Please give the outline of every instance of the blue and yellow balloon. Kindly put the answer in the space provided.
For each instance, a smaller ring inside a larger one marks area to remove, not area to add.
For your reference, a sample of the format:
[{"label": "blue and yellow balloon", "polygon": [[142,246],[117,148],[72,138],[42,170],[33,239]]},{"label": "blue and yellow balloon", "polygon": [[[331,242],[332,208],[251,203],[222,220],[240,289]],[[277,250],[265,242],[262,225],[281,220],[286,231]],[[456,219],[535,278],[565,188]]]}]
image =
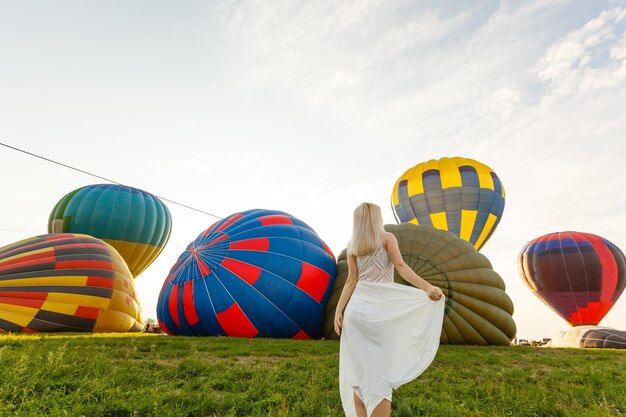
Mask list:
[{"label": "blue and yellow balloon", "polygon": [[151,194],[135,188],[114,184],[97,184],[83,187],[70,192],[57,203],[49,217],[48,228],[49,233],[75,233],[86,234],[103,240],[115,248],[127,263],[132,274],[135,278],[150,265],[162,251],[169,238],[171,230],[171,217],[169,211],[163,202]]},{"label": "blue and yellow balloon", "polygon": [[501,181],[491,168],[475,160],[459,157],[452,157],[420,163],[405,172],[395,183],[392,195],[392,206],[397,222],[429,225],[442,230],[448,230],[474,246],[477,250],[481,249],[494,232],[501,218],[505,203],[505,193]]}]

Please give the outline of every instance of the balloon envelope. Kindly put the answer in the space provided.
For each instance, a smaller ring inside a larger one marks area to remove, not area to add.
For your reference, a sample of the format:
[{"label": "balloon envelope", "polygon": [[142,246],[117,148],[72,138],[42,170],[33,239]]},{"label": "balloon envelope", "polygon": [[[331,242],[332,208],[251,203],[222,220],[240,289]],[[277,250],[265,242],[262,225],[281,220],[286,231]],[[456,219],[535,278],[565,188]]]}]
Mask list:
[{"label": "balloon envelope", "polygon": [[547,345],[547,347],[560,348],[601,348],[626,349],[626,331],[613,329],[607,327],[585,326],[577,326],[557,334]]},{"label": "balloon envelope", "polygon": [[174,335],[223,335],[243,337],[321,338],[324,306],[329,295],[336,269],[335,259],[326,245],[308,225],[284,212],[257,209],[231,215],[216,223],[200,234],[179,258],[163,285],[157,307],[158,320],[166,333]]},{"label": "balloon envelope", "polygon": [[143,326],[132,277],[123,259],[111,246],[90,236],[69,234],[49,234],[31,238],[0,248],[0,332],[47,332],[62,331],[101,332],[121,332],[142,330]]},{"label": "balloon envelope", "polygon": [[[504,281],[492,268],[488,259],[467,242],[460,239],[451,233],[427,226],[408,224],[385,225],[385,229],[396,236],[403,259],[417,274],[432,284],[441,288],[446,296],[446,304],[441,343],[454,344],[509,345],[516,332],[516,327],[512,317],[513,305],[505,290]],[[324,334],[326,338],[338,338],[333,327],[333,320],[337,304],[348,274],[346,251],[344,250],[338,257],[337,275],[329,301],[326,307]],[[395,282],[410,285],[399,276],[396,271],[394,278]]]},{"label": "balloon envelope", "polygon": [[136,277],[151,264],[162,251],[169,237],[171,230],[171,217],[168,209],[158,198],[142,190],[115,184],[97,184],[83,187],[69,193],[60,200],[53,209],[48,221],[48,233],[77,233],[90,235],[105,241],[115,248],[125,260],[133,276]]},{"label": "balloon envelope", "polygon": [[420,163],[408,170],[397,180],[392,192],[392,207],[397,222],[427,225],[451,232],[462,239],[469,242],[479,251],[494,232],[501,218],[505,203],[505,193],[501,181],[493,170],[480,162],[467,158],[453,157]]},{"label": "balloon envelope", "polygon": [[620,249],[608,240],[594,234],[575,232],[558,232],[542,236],[531,241],[523,248],[518,257],[518,270],[522,279],[535,295],[573,326],[598,324],[613,306],[626,286],[626,259]]}]

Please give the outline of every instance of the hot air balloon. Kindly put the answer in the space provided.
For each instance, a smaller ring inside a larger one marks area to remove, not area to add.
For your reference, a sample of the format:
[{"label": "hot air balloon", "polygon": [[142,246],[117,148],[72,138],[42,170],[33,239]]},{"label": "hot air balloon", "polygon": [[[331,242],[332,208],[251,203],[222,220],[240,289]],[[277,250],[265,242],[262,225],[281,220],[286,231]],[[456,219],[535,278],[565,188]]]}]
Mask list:
[{"label": "hot air balloon", "polygon": [[123,259],[111,246],[101,240],[85,235],[63,234],[49,234],[31,238],[0,248],[0,332],[50,332],[61,331],[98,332],[116,332],[139,331],[143,326],[132,277]]},{"label": "hot air balloon", "polygon": [[83,187],[69,193],[56,204],[49,218],[48,233],[76,233],[90,235],[103,240],[115,248],[125,260],[132,274],[135,278],[150,265],[162,251],[169,237],[171,229],[171,217],[168,209],[158,198],[142,190],[115,184],[97,184]]},{"label": "hot air balloon", "polygon": [[626,260],[621,250],[611,242],[599,236],[588,233],[572,232],[558,232],[542,236],[531,241],[522,250],[518,257],[518,270],[522,279],[535,295],[573,326],[586,325],[597,325],[613,306],[626,286]]},{"label": "hot air balloon", "polygon": [[[432,284],[441,288],[446,296],[446,304],[441,343],[450,344],[509,345],[516,332],[516,325],[512,318],[513,305],[505,290],[505,285],[501,277],[494,271],[488,259],[477,251],[472,245],[449,232],[436,229],[430,226],[407,224],[385,225],[385,229],[396,236],[403,259],[417,274]],[[344,250],[338,257],[337,275],[327,307],[324,327],[324,336],[331,339],[338,338],[333,327],[333,320],[337,303],[348,274],[346,251]],[[396,273],[394,277],[395,282],[411,285],[405,281]]]},{"label": "hot air balloon", "polygon": [[601,348],[626,349],[626,331],[618,330],[606,327],[586,326],[577,326],[558,333],[546,346],[556,348]]},{"label": "hot air balloon", "polygon": [[443,230],[447,230],[464,240],[470,242],[479,251],[494,232],[502,216],[505,202],[505,193],[501,181],[492,169],[481,163],[468,158],[452,157],[420,163],[408,170],[397,180],[392,192],[392,208],[398,223],[409,223],[427,225]]},{"label": "hot air balloon", "polygon": [[331,251],[308,225],[285,212],[256,209],[232,215],[214,224],[202,233],[191,243],[172,268],[160,292],[157,308],[157,316],[162,329],[170,335],[222,335],[242,337],[309,338],[320,338],[322,334],[324,306],[329,295],[336,269],[335,259]]}]

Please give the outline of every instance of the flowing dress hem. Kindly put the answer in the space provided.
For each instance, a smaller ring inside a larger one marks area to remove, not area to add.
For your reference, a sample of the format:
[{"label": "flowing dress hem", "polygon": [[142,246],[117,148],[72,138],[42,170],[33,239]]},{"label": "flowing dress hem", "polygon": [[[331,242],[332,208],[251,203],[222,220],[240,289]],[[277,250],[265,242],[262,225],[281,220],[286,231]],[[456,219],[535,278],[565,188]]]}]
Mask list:
[{"label": "flowing dress hem", "polygon": [[359,281],[344,312],[344,322],[340,343],[340,390],[343,407],[347,417],[356,417],[356,410],[354,405],[353,386],[359,387],[360,396],[364,403],[369,417],[385,396],[377,393],[389,390],[391,396],[392,390],[413,380],[426,370],[436,355],[441,334],[445,303],[444,297],[438,301],[433,301],[428,298],[425,292],[417,288],[394,283],[372,283]]}]

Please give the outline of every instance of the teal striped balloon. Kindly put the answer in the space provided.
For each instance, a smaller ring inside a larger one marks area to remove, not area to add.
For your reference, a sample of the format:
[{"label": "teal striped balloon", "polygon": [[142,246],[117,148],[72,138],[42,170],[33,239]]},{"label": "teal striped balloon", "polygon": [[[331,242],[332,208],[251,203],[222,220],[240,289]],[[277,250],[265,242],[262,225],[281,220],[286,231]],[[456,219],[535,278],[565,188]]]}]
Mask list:
[{"label": "teal striped balloon", "polygon": [[97,184],[83,187],[69,193],[57,203],[49,217],[48,233],[75,233],[86,234],[104,240],[116,249],[127,263],[132,274],[136,277],[151,264],[162,251],[169,238],[171,230],[171,216],[165,204],[155,196],[149,193],[135,188],[114,184]]}]

